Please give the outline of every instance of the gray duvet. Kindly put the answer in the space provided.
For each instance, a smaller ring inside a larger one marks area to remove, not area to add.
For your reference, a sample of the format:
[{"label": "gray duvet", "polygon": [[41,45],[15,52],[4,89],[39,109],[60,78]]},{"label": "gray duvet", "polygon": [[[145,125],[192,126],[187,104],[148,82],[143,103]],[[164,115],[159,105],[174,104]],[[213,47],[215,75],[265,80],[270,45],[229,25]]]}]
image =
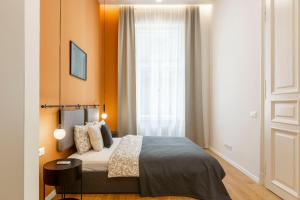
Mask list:
[{"label": "gray duvet", "polygon": [[222,180],[225,176],[225,173],[218,161],[209,155],[202,149],[188,139],[184,138],[156,137],[144,137],[141,151],[139,159],[140,187],[140,192],[141,196],[181,196],[192,197],[201,200],[229,200],[231,199],[226,190]]}]

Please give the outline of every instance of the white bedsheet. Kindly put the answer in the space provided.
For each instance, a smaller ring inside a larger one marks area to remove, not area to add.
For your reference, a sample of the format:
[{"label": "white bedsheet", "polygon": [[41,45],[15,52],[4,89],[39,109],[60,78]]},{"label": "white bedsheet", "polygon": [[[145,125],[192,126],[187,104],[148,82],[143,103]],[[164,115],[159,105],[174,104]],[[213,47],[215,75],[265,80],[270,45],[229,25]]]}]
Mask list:
[{"label": "white bedsheet", "polygon": [[100,152],[96,152],[92,150],[88,152],[81,155],[77,153],[71,155],[69,158],[76,158],[82,160],[83,165],[82,168],[83,171],[107,171],[108,169],[108,164],[110,157],[116,148],[119,144],[121,140],[121,138],[113,138],[113,143],[111,147],[109,148],[105,148],[101,151]]}]

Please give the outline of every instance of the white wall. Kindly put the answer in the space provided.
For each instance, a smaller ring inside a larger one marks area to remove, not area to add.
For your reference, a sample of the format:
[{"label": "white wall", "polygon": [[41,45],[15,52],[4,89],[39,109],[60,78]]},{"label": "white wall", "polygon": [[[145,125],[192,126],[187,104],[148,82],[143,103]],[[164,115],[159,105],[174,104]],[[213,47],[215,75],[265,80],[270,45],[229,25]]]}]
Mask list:
[{"label": "white wall", "polygon": [[[27,18],[26,13],[33,17],[33,12],[38,20],[39,18],[39,11],[35,5],[39,5],[37,0],[1,0],[0,5],[0,88],[1,93],[0,108],[0,156],[1,160],[0,165],[0,199],[21,200],[38,200],[38,155],[37,151],[38,143],[38,100],[38,89],[39,81],[38,75],[39,59],[37,54],[38,44],[38,39],[36,26],[39,26],[31,19]],[[33,42],[31,37],[37,37]],[[25,15],[27,23],[25,24]]]},{"label": "white wall", "polygon": [[24,7],[21,0],[7,0],[1,1],[0,8],[0,23],[1,27],[0,48],[0,76],[1,74],[0,83],[1,98],[0,109],[0,124],[1,128],[0,137],[0,156],[1,160],[0,169],[0,175],[1,179],[0,186],[0,199],[8,199],[19,200],[23,199],[24,187],[23,188],[24,172],[23,174],[24,158],[23,154],[24,148],[24,144],[23,140],[24,136],[24,65],[25,58],[24,51]]},{"label": "white wall", "polygon": [[[212,72],[212,118],[210,146],[221,155],[240,168],[254,179],[258,179],[260,170],[260,129],[259,118],[254,119],[249,116],[250,111],[258,111],[259,117],[260,95],[260,82],[261,26],[260,16],[261,16],[261,0],[217,0],[214,8],[213,31],[212,41],[213,45]],[[228,147],[226,145],[232,146],[232,150]]]}]

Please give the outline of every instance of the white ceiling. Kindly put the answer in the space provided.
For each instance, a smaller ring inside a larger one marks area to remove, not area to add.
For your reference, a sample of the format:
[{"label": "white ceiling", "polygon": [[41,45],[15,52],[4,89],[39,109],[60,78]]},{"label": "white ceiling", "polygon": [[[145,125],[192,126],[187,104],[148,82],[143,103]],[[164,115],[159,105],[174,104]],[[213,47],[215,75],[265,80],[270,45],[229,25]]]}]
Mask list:
[{"label": "white ceiling", "polygon": [[174,4],[178,5],[182,4],[209,4],[214,3],[214,0],[161,0],[161,2],[159,3],[156,2],[156,0],[100,0],[98,1],[102,4],[104,4],[105,1],[105,4],[110,5],[126,4],[130,5],[135,4],[153,4],[157,5],[162,4]]}]

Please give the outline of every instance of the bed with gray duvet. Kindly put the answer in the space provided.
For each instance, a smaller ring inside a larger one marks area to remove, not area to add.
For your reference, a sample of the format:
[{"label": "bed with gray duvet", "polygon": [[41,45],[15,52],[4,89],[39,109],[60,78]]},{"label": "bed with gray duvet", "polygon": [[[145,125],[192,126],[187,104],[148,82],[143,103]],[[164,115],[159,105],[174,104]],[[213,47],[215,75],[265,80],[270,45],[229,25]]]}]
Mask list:
[{"label": "bed with gray duvet", "polygon": [[[222,181],[225,176],[225,172],[217,160],[208,154],[201,148],[187,138],[171,137],[146,137],[130,135],[123,137],[109,159],[107,171],[83,171],[83,192],[86,194],[94,193],[99,194],[108,193],[112,194],[127,193],[138,193],[143,197],[170,196],[181,196],[190,197],[201,200],[229,200],[231,199]],[[80,188],[79,184],[75,184],[66,188],[67,193],[80,193]]]},{"label": "bed with gray duvet", "polygon": [[[106,167],[96,170],[89,171],[83,170],[82,178],[83,184],[83,193],[88,194],[104,194],[137,193],[143,196],[184,196],[202,200],[227,200],[231,199],[226,190],[222,181],[225,175],[225,173],[218,161],[208,154],[202,149],[187,138],[163,137],[147,137],[129,135],[118,139],[114,146],[106,160]],[[65,151],[74,147],[74,125],[82,125],[86,122],[90,122],[99,121],[98,116],[99,108],[88,108],[84,110],[66,110],[62,111],[62,122],[66,132],[66,137],[62,140],[58,140],[58,151]],[[64,188],[67,194],[75,194],[81,192],[80,181]],[[57,187],[57,193],[61,193],[61,188]],[[98,156],[102,159],[106,156]]]}]

